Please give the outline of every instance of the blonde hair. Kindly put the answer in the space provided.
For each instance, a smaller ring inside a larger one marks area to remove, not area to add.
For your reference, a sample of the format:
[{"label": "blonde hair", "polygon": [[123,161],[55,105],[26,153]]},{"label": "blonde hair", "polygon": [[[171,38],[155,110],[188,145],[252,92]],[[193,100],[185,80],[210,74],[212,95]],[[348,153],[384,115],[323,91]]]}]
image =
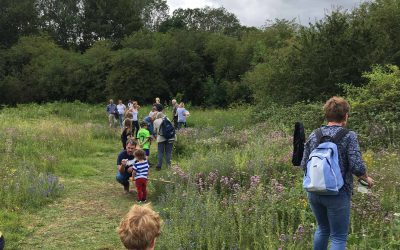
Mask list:
[{"label": "blonde hair", "polygon": [[323,108],[325,114],[325,118],[326,118],[328,122],[341,122],[345,120],[346,118],[346,114],[348,114],[350,110],[350,106],[348,102],[344,99],[340,97],[334,96],[328,100],[325,104]]},{"label": "blonde hair", "polygon": [[186,107],[185,106],[184,102],[182,102],[178,105],[182,108]]},{"label": "blonde hair", "polygon": [[142,206],[134,205],[122,220],[118,229],[118,233],[121,240],[125,247],[129,249],[133,249],[142,250],[146,249],[150,246],[154,239],[160,235],[161,229],[162,221],[158,213],[153,210],[151,204],[147,204]]}]

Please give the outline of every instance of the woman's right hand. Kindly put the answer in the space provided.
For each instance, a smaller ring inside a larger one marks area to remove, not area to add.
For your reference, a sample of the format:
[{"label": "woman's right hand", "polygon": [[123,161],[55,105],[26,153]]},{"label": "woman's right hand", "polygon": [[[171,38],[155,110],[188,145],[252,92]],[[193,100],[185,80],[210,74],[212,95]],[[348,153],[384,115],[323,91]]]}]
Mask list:
[{"label": "woman's right hand", "polygon": [[363,180],[368,183],[368,187],[370,188],[374,185],[374,181],[371,177],[367,176],[367,177],[360,178]]}]

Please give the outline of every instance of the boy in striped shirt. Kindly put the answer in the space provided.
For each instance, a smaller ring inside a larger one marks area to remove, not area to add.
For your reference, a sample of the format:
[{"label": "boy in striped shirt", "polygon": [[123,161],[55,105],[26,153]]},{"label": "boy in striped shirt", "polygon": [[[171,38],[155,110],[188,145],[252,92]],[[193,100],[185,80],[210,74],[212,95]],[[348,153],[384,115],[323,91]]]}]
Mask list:
[{"label": "boy in striped shirt", "polygon": [[146,156],[144,151],[140,149],[139,149],[134,152],[135,159],[138,161],[133,165],[132,177],[133,177],[135,181],[135,185],[137,189],[137,201],[140,202],[145,202],[147,198],[147,192],[146,188],[147,186],[147,181],[149,173],[149,165],[146,159]]}]

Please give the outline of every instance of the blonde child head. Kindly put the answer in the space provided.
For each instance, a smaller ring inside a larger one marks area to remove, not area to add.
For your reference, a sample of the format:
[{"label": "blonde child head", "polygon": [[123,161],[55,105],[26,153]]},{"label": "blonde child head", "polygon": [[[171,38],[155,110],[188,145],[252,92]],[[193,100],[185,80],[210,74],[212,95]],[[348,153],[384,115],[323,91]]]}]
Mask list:
[{"label": "blonde child head", "polygon": [[150,204],[147,204],[142,206],[134,205],[122,220],[118,229],[118,233],[121,240],[124,245],[127,249],[146,250],[150,249],[154,249],[155,243],[156,238],[160,235],[161,229],[162,221],[159,215],[152,208]]}]

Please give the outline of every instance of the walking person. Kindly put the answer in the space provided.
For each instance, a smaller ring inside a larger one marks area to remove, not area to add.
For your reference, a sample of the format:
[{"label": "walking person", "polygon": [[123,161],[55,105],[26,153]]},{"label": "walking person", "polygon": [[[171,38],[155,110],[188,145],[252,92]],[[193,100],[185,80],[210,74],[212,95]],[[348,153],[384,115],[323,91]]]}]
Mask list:
[{"label": "walking person", "polygon": [[158,112],[156,116],[156,120],[154,122],[154,129],[156,136],[158,152],[158,162],[156,168],[157,170],[161,170],[163,159],[165,153],[167,167],[171,167],[171,158],[172,154],[173,144],[176,139],[176,138],[175,134],[172,138],[167,139],[163,134],[162,124],[164,121],[164,119],[167,120],[168,126],[169,128],[169,125],[173,128],[172,124],[166,119],[168,119],[162,112]]},{"label": "walking person", "polygon": [[113,103],[113,99],[110,99],[109,102],[108,106],[107,104],[106,111],[108,116],[109,126],[110,128],[114,127],[115,122],[115,117],[118,111],[117,108],[117,106]]},{"label": "walking person", "polygon": [[139,109],[140,107],[136,101],[134,101],[131,108],[127,111],[132,114],[132,121],[133,135],[136,137],[140,127],[139,124],[138,115],[139,117]]},{"label": "walking person", "polygon": [[177,109],[178,120],[178,124],[177,129],[179,130],[183,125],[185,129],[186,128],[187,128],[186,118],[189,116],[189,112],[185,109],[185,106],[183,102],[182,101],[179,105],[179,107]]},{"label": "walking person", "polygon": [[[313,153],[321,149],[324,142],[334,142],[337,146],[337,152],[336,157],[338,165],[339,177],[343,185],[334,193],[315,192],[315,190],[307,189],[308,200],[318,224],[314,237],[314,250],[327,250],[329,238],[331,241],[330,250],[345,250],[347,241],[350,219],[350,214],[351,198],[353,186],[353,175],[354,175],[366,182],[370,188],[374,182],[372,178],[367,175],[366,169],[362,159],[359,145],[356,133],[343,128],[347,125],[350,107],[347,101],[342,98],[336,96],[329,99],[324,106],[325,117],[328,124],[312,132],[306,143],[302,160],[301,165],[305,171],[304,185],[309,182],[308,173],[316,171],[318,159],[311,156]],[[315,175],[311,176],[319,185],[322,181],[328,183],[328,179],[324,179],[325,171],[320,175]],[[314,162],[310,164],[307,163]]]},{"label": "walking person", "polygon": [[124,114],[125,116],[126,107],[123,103],[122,100],[118,100],[117,110],[118,110],[119,123],[121,128],[123,128]]},{"label": "walking person", "polygon": [[171,101],[173,109],[172,115],[173,113],[173,120],[174,128],[177,129],[178,123],[178,115],[177,110],[179,106],[176,100],[177,99],[174,99]]}]

